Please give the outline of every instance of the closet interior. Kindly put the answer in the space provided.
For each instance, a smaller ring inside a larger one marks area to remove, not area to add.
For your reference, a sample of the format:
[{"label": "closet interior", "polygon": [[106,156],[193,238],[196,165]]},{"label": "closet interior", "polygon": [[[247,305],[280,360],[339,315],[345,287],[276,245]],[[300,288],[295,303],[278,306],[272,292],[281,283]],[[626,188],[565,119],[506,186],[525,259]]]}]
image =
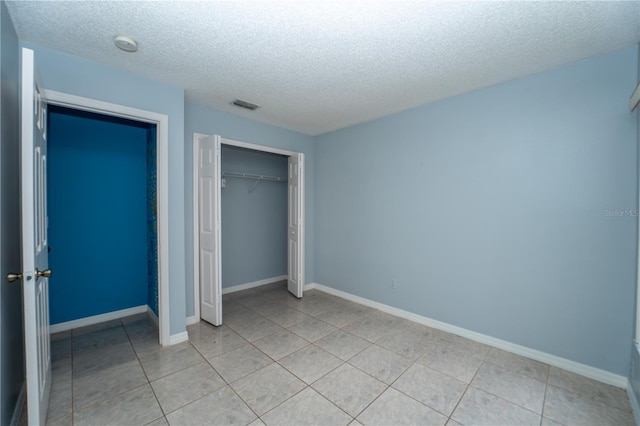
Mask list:
[{"label": "closet interior", "polygon": [[223,292],[233,287],[284,280],[287,276],[287,237],[288,189],[287,184],[288,160],[287,156],[222,144],[221,150],[221,172],[222,180],[221,203],[221,238],[222,284]]},{"label": "closet interior", "polygon": [[57,273],[51,278],[50,295],[50,318],[52,326],[59,324],[132,308],[144,311],[147,306],[158,316],[157,204],[156,129],[154,125],[50,104],[48,114],[48,154],[47,193],[49,209],[49,266]]}]

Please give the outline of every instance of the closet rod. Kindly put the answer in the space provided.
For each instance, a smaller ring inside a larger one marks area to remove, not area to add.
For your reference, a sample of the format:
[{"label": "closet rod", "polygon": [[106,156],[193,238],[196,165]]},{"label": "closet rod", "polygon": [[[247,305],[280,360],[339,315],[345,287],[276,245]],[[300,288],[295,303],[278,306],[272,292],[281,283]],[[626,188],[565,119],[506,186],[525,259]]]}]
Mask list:
[{"label": "closet rod", "polygon": [[282,182],[286,182],[287,178],[262,175],[249,174],[245,173],[227,172],[223,171],[221,174],[223,178],[226,177],[234,178],[238,178],[255,179],[255,182],[249,190],[249,194],[253,192],[260,181],[263,180]]},{"label": "closet rod", "polygon": [[230,172],[226,172],[222,171],[222,177],[241,178],[264,180],[283,182],[287,182],[285,181],[289,180],[285,177],[279,177],[264,175],[260,175],[244,173]]}]

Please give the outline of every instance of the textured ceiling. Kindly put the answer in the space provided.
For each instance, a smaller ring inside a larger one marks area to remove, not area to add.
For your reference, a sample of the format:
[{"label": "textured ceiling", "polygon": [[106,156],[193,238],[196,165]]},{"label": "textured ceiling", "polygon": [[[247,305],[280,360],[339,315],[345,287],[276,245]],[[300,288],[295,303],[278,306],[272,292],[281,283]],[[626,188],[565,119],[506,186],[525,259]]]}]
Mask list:
[{"label": "textured ceiling", "polygon": [[[538,1],[428,2],[242,1],[234,2],[98,1],[16,1],[7,3],[19,38],[185,88],[187,101],[309,134],[316,135],[441,99],[637,44],[640,40],[640,2],[556,2]],[[112,44],[114,35],[127,34],[140,43],[136,54],[123,53]],[[263,106],[252,113],[229,104],[235,97]]]}]

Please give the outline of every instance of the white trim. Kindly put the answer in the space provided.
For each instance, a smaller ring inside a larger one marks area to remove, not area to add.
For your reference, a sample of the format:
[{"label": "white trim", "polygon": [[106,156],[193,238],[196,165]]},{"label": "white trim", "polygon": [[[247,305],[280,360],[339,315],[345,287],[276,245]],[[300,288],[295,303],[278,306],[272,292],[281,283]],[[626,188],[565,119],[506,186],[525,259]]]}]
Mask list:
[{"label": "white trim", "polygon": [[[636,322],[635,331],[635,337],[634,341],[635,345],[640,344],[640,217],[636,221],[638,230],[637,239],[637,247],[636,270],[636,297],[635,318]],[[639,93],[640,87],[640,83],[634,92],[634,96]],[[640,140],[640,127],[637,131],[637,136]],[[637,102],[631,107],[632,111],[637,106]],[[639,181],[635,183],[640,183],[640,176],[638,176]],[[639,203],[638,208],[640,208],[640,204]]]},{"label": "white trim", "polygon": [[632,412],[634,419],[636,425],[640,425],[640,406],[638,402],[637,396],[634,391],[630,381],[628,379],[626,389]]},{"label": "white trim", "polygon": [[[26,400],[26,382],[23,382],[19,393],[10,423],[11,426],[18,426],[20,423],[21,417]],[[27,424],[26,421],[21,424]],[[27,414],[25,410],[25,416]]]},{"label": "white trim", "polygon": [[[200,293],[199,270],[199,234],[198,230],[199,218],[199,211],[198,202],[199,198],[198,189],[198,167],[199,161],[198,142],[201,137],[207,137],[212,135],[193,132],[193,147],[192,160],[193,164],[192,177],[193,186],[192,191],[193,233],[193,284],[194,306],[194,315],[191,317],[187,317],[187,321],[191,321],[198,322],[200,318]],[[259,145],[220,137],[221,144],[245,148],[254,150],[288,156],[294,156],[302,153]],[[230,287],[222,290],[222,294],[226,294],[264,284],[259,284],[243,288],[239,286],[245,286],[254,283],[248,283],[242,285]],[[303,228],[303,235],[306,231],[306,222],[304,201],[304,197],[300,200],[301,206]],[[303,257],[302,262],[303,268],[306,263],[306,252],[303,246]],[[303,178],[302,183],[302,190],[304,195],[306,184]],[[306,166],[303,160],[303,165],[302,174],[307,167]],[[302,237],[303,245],[306,240],[304,234]],[[285,275],[283,279],[287,279],[289,275]]]},{"label": "white trim", "polygon": [[[294,156],[298,154],[298,152],[280,149],[261,145],[249,143],[221,137],[221,144],[239,147],[258,151],[265,152],[287,156]],[[200,136],[206,136],[208,135],[198,134]]]},{"label": "white trim", "polygon": [[188,332],[186,331],[179,333],[171,335],[170,336],[169,341],[169,345],[173,345],[181,343],[189,340]]},{"label": "white trim", "polygon": [[200,318],[199,317],[194,315],[195,316],[190,316],[186,318],[186,324],[187,326],[195,324],[199,322],[200,320]]},{"label": "white trim", "polygon": [[312,283],[304,288],[311,289],[316,289],[353,302],[374,308],[379,310],[411,321],[466,338],[500,349],[554,366],[608,384],[621,388],[627,388],[628,377],[623,376],[573,361],[540,351],[506,341],[416,314],[338,290],[316,283]]},{"label": "white trim", "polygon": [[157,123],[161,116],[166,117],[166,115],[158,113],[106,102],[47,89],[42,89],[48,104],[53,104],[90,112],[95,112],[111,116],[122,117],[137,121],[143,121],[149,123]]},{"label": "white trim", "polygon": [[149,318],[153,321],[157,328],[158,326],[159,328],[159,319],[158,317],[149,305],[146,305],[147,310],[146,311]]},{"label": "white trim", "polygon": [[[640,426],[640,405],[638,400],[638,396],[635,392],[632,385],[631,378],[635,372],[634,369],[632,368],[630,373],[630,378],[628,379],[626,391],[630,404],[634,418],[635,424]],[[640,354],[640,346],[636,343],[633,344],[634,348],[633,350]],[[633,359],[632,361],[632,366],[633,367]]]},{"label": "white trim", "polygon": [[634,111],[634,110],[638,105],[640,102],[640,84],[638,84],[631,96],[630,99],[629,103],[630,111]]},{"label": "white trim", "polygon": [[168,116],[163,115],[157,126],[157,178],[156,199],[158,211],[157,218],[158,236],[158,303],[159,325],[159,344],[165,347],[170,335],[169,275],[169,175],[169,156],[168,139],[169,131]]},{"label": "white trim", "polygon": [[169,209],[168,192],[169,185],[168,174],[168,133],[169,119],[167,115],[158,113],[105,102],[45,89],[44,93],[48,103],[93,112],[156,124],[157,162],[158,246],[158,293],[159,302],[158,306],[159,314],[159,343],[164,346],[169,341],[170,327],[169,288],[169,226],[168,213]]},{"label": "white trim", "polygon": [[97,315],[74,320],[56,324],[50,326],[50,333],[52,334],[86,326],[100,323],[133,315],[142,313],[146,313],[148,308],[146,304],[140,306],[134,307]]},{"label": "white trim", "polygon": [[[640,218],[636,222],[638,226],[637,252],[636,267],[636,299],[635,318],[636,322],[634,343],[636,344],[640,343]],[[638,84],[630,98],[630,110],[633,112],[640,102],[640,84]],[[637,137],[640,138],[640,129],[637,129]]]},{"label": "white trim", "polygon": [[222,290],[222,295],[240,291],[253,288],[270,284],[285,280],[286,280],[288,276],[287,274],[279,276],[265,279],[252,282],[246,283],[224,288]]},{"label": "white trim", "polygon": [[199,259],[200,255],[199,250],[199,194],[198,190],[199,186],[198,178],[199,162],[199,140],[202,134],[194,133],[193,140],[193,151],[192,158],[193,162],[192,181],[192,195],[193,231],[193,283],[194,305],[194,315],[199,321],[200,317],[200,270]]},{"label": "white trim", "polygon": [[300,256],[298,268],[298,279],[299,298],[303,297],[304,290],[304,286],[306,282],[306,210],[305,206],[306,200],[306,165],[304,153],[298,153],[298,162],[299,166],[298,173],[299,197],[298,222],[298,243],[300,247]]}]

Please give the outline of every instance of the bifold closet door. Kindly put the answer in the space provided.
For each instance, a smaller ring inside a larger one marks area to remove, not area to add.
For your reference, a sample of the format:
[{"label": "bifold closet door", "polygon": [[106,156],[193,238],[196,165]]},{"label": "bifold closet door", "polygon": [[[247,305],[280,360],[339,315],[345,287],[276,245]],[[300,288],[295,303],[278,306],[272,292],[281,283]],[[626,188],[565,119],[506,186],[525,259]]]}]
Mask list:
[{"label": "bifold closet door", "polygon": [[304,275],[304,197],[304,183],[303,168],[304,156],[301,152],[289,157],[288,168],[288,290],[298,298],[303,297]]},{"label": "bifold closet door", "polygon": [[199,260],[200,306],[200,315],[203,320],[217,326],[222,324],[221,256],[221,229],[220,182],[221,147],[220,136],[201,136],[198,145],[199,154],[198,175],[198,199]]}]

